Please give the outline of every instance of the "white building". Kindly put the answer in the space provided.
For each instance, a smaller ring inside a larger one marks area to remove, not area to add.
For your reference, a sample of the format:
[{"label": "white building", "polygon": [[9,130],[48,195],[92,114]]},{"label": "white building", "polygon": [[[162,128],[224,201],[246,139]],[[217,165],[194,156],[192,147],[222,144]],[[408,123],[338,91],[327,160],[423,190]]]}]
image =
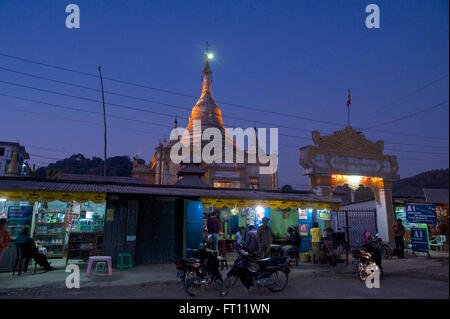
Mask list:
[{"label": "white building", "polygon": [[19,173],[14,175],[24,175],[26,166],[25,161],[30,158],[28,153],[26,152],[25,147],[15,142],[10,142],[0,141],[0,176],[4,176],[7,175],[8,169],[9,164],[13,158],[14,151],[16,150],[17,154],[17,171]]}]

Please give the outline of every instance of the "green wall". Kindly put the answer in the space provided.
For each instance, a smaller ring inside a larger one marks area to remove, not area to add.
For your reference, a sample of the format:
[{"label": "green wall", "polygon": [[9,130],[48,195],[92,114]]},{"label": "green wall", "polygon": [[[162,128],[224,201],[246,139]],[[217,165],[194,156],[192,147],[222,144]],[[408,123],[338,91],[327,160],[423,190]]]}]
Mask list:
[{"label": "green wall", "polygon": [[278,239],[279,237],[284,238],[287,234],[287,227],[294,225],[298,225],[298,214],[297,210],[288,210],[288,218],[283,218],[283,211],[276,209],[270,209],[270,226],[272,231]]}]

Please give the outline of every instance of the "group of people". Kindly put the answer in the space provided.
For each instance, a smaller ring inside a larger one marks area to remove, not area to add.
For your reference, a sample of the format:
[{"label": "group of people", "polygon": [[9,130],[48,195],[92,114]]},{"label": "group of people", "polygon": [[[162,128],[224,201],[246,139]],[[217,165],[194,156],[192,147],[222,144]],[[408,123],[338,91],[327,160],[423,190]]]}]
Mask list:
[{"label": "group of people", "polygon": [[[44,253],[40,253],[34,241],[30,236],[30,226],[25,226],[22,231],[19,235],[14,241],[16,245],[20,248],[24,258],[30,259],[34,259],[35,262],[42,267],[47,271],[55,270],[49,263]],[[7,219],[0,219],[0,262],[1,264],[2,256],[4,251],[9,245],[12,241],[9,231],[6,229]]]},{"label": "group of people", "polygon": [[[256,230],[254,225],[248,225],[248,232],[245,227],[240,227],[238,232],[235,234],[236,244],[244,246],[248,250],[260,258],[267,258],[270,254],[270,249],[274,240],[274,236],[268,224],[268,218],[264,217],[262,220],[262,224]],[[218,212],[214,211],[208,219],[207,222],[207,231],[211,239],[211,245],[213,250],[218,250],[218,240],[221,227],[221,223],[218,217]],[[289,235],[287,239],[287,244],[282,247],[285,256],[291,252],[299,250],[301,243],[301,238],[299,233],[296,228],[297,227],[288,227],[287,231]]]}]

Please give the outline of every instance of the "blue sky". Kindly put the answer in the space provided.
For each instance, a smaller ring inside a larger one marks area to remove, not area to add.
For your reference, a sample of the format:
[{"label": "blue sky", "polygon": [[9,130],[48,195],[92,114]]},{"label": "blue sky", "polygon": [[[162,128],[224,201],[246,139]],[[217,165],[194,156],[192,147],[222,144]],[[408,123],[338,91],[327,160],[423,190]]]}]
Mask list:
[{"label": "blue sky", "polygon": [[[384,140],[387,154],[398,155],[401,178],[431,169],[448,167],[449,108],[447,103],[422,114],[376,128],[389,133],[364,129],[419,111],[448,100],[449,16],[448,1],[135,1],[88,1],[82,0],[0,1],[0,53],[29,59],[95,74],[101,64],[104,76],[195,96],[200,96],[204,45],[208,40],[216,57],[212,65],[214,98],[219,101],[341,124],[332,125],[254,111],[219,103],[226,127],[249,127],[257,120],[299,129],[279,128],[280,133],[297,137],[280,136],[280,161],[279,184],[292,184],[296,188],[307,188],[308,181],[301,173],[298,148],[312,143],[310,131],[315,129],[324,134],[343,128],[347,120],[346,98],[348,87],[352,91],[351,125],[361,129],[370,140]],[[8,94],[45,102],[101,112],[101,104],[52,94],[0,82],[0,139],[23,142],[37,164],[53,162],[52,158],[64,158],[74,152],[102,156],[103,146],[102,116],[57,108],[1,95]],[[175,108],[106,94],[107,103],[121,104],[167,114],[167,116],[128,110],[107,105],[107,113],[162,125],[162,126],[108,118],[109,155],[133,155],[137,153],[149,161],[159,140],[168,135],[176,115],[180,126],[187,125],[189,111],[197,99],[105,81],[105,90],[157,101],[181,107]],[[24,72],[99,89],[97,79],[12,59],[0,55],[0,80],[99,100],[99,92],[72,87],[18,74],[4,69]],[[81,28],[68,30],[65,26],[65,8],[70,2],[79,5],[81,13]],[[365,24],[365,6],[375,2],[381,9],[380,29],[366,29]],[[240,121],[226,117],[238,117],[249,121]],[[433,138],[402,135],[419,135]]]}]

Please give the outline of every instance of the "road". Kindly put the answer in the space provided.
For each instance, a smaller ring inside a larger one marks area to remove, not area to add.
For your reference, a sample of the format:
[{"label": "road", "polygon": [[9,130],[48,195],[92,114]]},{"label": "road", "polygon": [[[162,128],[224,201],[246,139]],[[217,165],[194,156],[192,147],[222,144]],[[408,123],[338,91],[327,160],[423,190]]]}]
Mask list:
[{"label": "road", "polygon": [[[313,275],[306,277],[291,278],[286,289],[278,293],[273,293],[266,289],[251,288],[249,291],[238,282],[227,297],[219,297],[219,290],[211,288],[201,290],[199,298],[213,298],[234,299],[238,298],[253,299],[276,298],[288,299],[292,298],[309,299],[348,298],[352,299],[357,298],[371,299],[378,298],[429,298],[434,299],[449,298],[448,262],[443,265],[423,269],[411,270],[394,273],[386,273],[380,283],[380,288],[369,289],[352,274],[337,274],[333,273]],[[0,292],[0,298],[66,298],[70,299],[83,298],[176,298],[188,298],[180,283],[151,283],[145,284],[115,287],[104,287],[73,289],[63,289],[49,286],[27,289],[13,289]]]}]

